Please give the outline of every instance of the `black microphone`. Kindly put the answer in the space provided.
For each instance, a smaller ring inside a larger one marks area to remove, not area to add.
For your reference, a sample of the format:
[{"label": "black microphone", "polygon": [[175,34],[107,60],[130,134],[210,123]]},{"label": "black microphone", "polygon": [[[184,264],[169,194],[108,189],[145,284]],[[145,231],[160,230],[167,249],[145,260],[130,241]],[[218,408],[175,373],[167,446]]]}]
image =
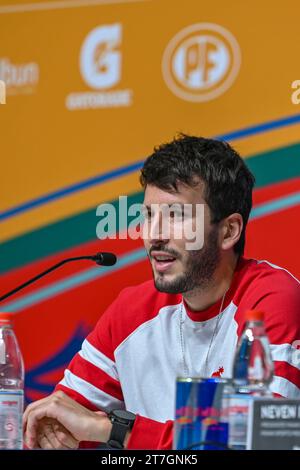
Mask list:
[{"label": "black microphone", "polygon": [[89,260],[94,261],[97,265],[108,266],[112,266],[117,262],[117,258],[115,254],[106,252],[100,252],[95,255],[74,257],[65,259],[56,264],[39,274],[5,294],[0,297],[0,302],[1,302],[24,288],[33,283],[42,277],[53,271],[66,263],[74,261],[83,260]]},{"label": "black microphone", "polygon": [[117,260],[115,254],[107,252],[100,252],[95,255],[90,257],[90,259],[96,262],[96,264],[106,266],[111,266],[115,264]]}]

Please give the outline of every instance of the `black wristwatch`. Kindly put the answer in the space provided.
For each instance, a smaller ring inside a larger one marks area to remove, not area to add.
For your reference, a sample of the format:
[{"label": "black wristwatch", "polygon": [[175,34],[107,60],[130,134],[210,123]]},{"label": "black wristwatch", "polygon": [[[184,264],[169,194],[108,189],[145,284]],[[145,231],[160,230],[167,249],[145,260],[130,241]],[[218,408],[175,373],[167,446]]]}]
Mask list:
[{"label": "black wristwatch", "polygon": [[124,449],[124,442],[127,432],[132,429],[136,416],[136,415],[132,413],[125,410],[112,410],[108,416],[112,423],[112,428],[111,432],[110,437],[107,443],[110,448],[115,449]]}]

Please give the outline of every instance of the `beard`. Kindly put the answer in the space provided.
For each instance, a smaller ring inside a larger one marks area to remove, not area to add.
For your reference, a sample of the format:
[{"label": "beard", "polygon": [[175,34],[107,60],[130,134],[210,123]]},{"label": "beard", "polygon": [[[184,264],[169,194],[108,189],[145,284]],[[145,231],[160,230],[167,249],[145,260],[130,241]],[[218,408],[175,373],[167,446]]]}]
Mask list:
[{"label": "beard", "polygon": [[197,289],[197,290],[205,288],[212,282],[213,276],[220,261],[220,251],[218,245],[218,231],[216,227],[214,227],[209,235],[206,243],[202,249],[197,251],[193,250],[187,251],[188,254],[186,259],[184,272],[171,281],[167,281],[164,279],[164,275],[159,274],[156,278],[153,272],[155,286],[158,291],[172,294],[176,294],[188,292]]}]

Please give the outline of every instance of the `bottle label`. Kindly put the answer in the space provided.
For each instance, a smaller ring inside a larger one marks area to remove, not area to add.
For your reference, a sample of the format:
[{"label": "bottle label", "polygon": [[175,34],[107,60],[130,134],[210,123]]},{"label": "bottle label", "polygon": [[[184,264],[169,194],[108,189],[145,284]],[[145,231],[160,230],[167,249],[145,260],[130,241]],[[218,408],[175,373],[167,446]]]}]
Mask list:
[{"label": "bottle label", "polygon": [[24,397],[23,391],[6,391],[0,390],[0,448],[11,449],[22,448],[22,426],[23,404]]},{"label": "bottle label", "polygon": [[247,444],[248,418],[249,409],[251,397],[248,395],[242,395],[238,394],[228,396],[226,406],[227,404],[227,410],[229,429],[229,446],[236,449],[245,449]]}]

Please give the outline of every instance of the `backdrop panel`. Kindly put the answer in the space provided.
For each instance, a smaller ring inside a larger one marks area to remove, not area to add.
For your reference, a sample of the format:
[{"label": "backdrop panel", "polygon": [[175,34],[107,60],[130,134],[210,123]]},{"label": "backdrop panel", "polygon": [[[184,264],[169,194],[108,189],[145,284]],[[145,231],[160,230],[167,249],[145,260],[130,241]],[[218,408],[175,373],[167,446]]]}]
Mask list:
[{"label": "backdrop panel", "polygon": [[[158,0],[122,1],[98,0],[25,1],[0,2],[0,79],[6,83],[6,105],[0,104],[1,171],[0,198],[0,266],[1,294],[64,257],[102,250],[115,251],[121,260],[113,269],[94,268],[82,263],[64,267],[4,303],[1,310],[13,312],[27,370],[26,389],[28,402],[49,393],[61,376],[63,369],[104,310],[123,287],[140,282],[150,277],[151,273],[141,242],[132,240],[99,240],[96,236],[96,207],[102,202],[112,202],[117,209],[119,195],[129,195],[129,203],[142,202],[143,196],[137,179],[143,159],[152,151],[153,146],[170,139],[178,132],[219,137],[228,140],[243,156],[256,177],[254,204],[248,231],[247,255],[268,260],[285,267],[300,277],[300,260],[298,253],[300,202],[300,114],[291,84],[299,77],[299,3],[295,0],[279,4],[254,0],[250,3],[231,0],[213,2]],[[117,229],[123,231],[127,227],[121,224]]]}]

